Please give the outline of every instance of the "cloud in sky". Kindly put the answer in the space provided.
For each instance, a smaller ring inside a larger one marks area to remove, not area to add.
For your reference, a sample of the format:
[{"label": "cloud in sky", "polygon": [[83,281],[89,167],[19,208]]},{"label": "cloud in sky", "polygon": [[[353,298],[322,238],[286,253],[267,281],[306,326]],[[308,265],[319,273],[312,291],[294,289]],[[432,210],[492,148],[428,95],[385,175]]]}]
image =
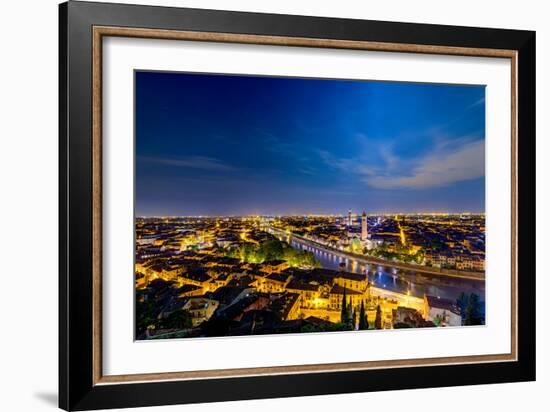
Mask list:
[{"label": "cloud in sky", "polygon": [[401,188],[420,189],[442,187],[455,183],[483,177],[485,168],[484,161],[485,154],[484,147],[484,141],[475,141],[467,144],[455,151],[451,152],[446,152],[438,150],[419,160],[409,173],[399,174],[391,176],[386,176],[382,174],[366,174],[362,180],[371,186],[376,188],[395,189]]},{"label": "cloud in sky", "polygon": [[486,100],[485,101],[485,96],[483,96],[477,100],[469,106],[468,105],[467,110],[478,106],[484,105]]},{"label": "cloud in sky", "polygon": [[166,165],[185,168],[198,169],[207,171],[222,172],[238,171],[240,169],[213,157],[199,156],[195,156],[172,158],[145,156],[138,156],[138,161],[161,164]]},{"label": "cloud in sky", "polygon": [[145,215],[178,214],[183,215],[273,213],[338,213],[351,208],[384,211],[483,211],[485,197],[483,140],[485,131],[484,86],[387,82],[152,72],[137,72],[136,77],[136,211]]},{"label": "cloud in sky", "polygon": [[361,181],[371,187],[379,189],[425,189],[449,186],[455,183],[471,180],[483,177],[485,173],[485,153],[484,140],[473,140],[466,138],[462,138],[436,145],[433,150],[425,155],[413,160],[400,158],[393,153],[388,145],[384,145],[379,148],[379,155],[383,160],[383,166],[373,166],[365,159],[342,159],[336,158],[326,152],[321,151],[320,156],[327,164],[335,168],[357,174]]}]

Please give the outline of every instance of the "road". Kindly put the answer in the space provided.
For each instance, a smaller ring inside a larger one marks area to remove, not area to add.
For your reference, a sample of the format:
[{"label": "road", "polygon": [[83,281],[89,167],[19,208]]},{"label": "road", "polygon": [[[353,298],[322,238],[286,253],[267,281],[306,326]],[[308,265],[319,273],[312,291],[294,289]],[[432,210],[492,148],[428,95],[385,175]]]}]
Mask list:
[{"label": "road", "polygon": [[427,270],[422,271],[390,262],[372,259],[333,249],[301,237],[270,227],[270,232],[281,239],[286,241],[294,248],[311,252],[320,263],[323,268],[338,270],[341,264],[345,264],[345,270],[350,272],[368,274],[369,280],[375,287],[422,298],[425,294],[454,300],[458,298],[461,293],[476,293],[484,302],[485,292],[485,282],[481,279],[474,279],[467,277],[442,275],[441,273]]},{"label": "road", "polygon": [[310,246],[320,251],[345,259],[352,260],[364,265],[377,265],[394,268],[406,271],[412,271],[418,273],[424,273],[430,275],[434,275],[446,277],[457,278],[479,281],[485,281],[485,272],[469,272],[436,268],[419,265],[397,262],[390,262],[386,260],[374,257],[360,255],[335,249],[306,238],[302,236],[284,231],[277,228],[269,227],[268,231],[278,236],[289,237],[297,242]]}]

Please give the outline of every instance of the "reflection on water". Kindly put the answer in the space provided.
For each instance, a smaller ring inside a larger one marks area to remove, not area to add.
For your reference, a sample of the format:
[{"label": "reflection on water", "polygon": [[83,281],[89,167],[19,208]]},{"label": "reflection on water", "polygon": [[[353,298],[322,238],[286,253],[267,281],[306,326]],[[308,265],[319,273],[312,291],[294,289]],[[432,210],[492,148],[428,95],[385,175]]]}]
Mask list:
[{"label": "reflection on water", "polygon": [[366,264],[351,258],[341,257],[327,250],[321,249],[287,237],[285,239],[293,248],[312,252],[323,268],[338,270],[340,263],[344,262],[346,271],[357,273],[367,273],[370,281],[376,286],[396,292],[407,293],[422,298],[424,294],[438,296],[442,298],[457,299],[462,292],[479,294],[480,300],[484,301],[485,293],[484,281],[479,281],[433,275],[398,269],[389,265]]}]

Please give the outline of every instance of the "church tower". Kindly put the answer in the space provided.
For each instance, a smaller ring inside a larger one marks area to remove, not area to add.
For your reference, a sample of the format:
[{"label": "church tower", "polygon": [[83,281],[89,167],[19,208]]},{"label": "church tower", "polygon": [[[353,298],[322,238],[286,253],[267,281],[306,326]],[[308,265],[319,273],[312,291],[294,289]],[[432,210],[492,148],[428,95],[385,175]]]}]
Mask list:
[{"label": "church tower", "polygon": [[348,211],[348,220],[347,224],[349,228],[350,227],[352,226],[352,212],[350,208]]},{"label": "church tower", "polygon": [[366,213],[367,212],[363,211],[361,221],[361,240],[366,242],[368,235],[367,218]]}]

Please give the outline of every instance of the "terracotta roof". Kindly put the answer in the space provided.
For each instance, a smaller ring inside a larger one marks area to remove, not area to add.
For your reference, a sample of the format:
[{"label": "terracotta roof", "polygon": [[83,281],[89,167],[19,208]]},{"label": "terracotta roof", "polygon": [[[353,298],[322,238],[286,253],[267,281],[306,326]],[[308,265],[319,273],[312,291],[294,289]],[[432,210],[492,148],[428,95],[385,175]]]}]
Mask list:
[{"label": "terracotta roof", "polygon": [[270,309],[280,314],[282,319],[286,319],[286,318],[300,297],[299,294],[293,293],[285,293],[275,300],[270,304]]},{"label": "terracotta roof", "polygon": [[334,294],[343,295],[345,289],[345,292],[347,296],[356,295],[361,295],[362,293],[349,288],[345,288],[337,284],[334,284],[330,292],[330,294]]},{"label": "terracotta roof", "polygon": [[365,274],[361,274],[348,272],[339,272],[336,276],[337,278],[341,278],[356,281],[366,281],[367,279]]},{"label": "terracotta roof", "polygon": [[286,289],[302,290],[307,291],[318,291],[319,289],[319,285],[317,284],[313,284],[301,282],[297,280],[292,280],[287,284]]},{"label": "terracotta roof", "polygon": [[265,278],[267,279],[283,283],[287,281],[290,275],[287,273],[272,273]]}]

